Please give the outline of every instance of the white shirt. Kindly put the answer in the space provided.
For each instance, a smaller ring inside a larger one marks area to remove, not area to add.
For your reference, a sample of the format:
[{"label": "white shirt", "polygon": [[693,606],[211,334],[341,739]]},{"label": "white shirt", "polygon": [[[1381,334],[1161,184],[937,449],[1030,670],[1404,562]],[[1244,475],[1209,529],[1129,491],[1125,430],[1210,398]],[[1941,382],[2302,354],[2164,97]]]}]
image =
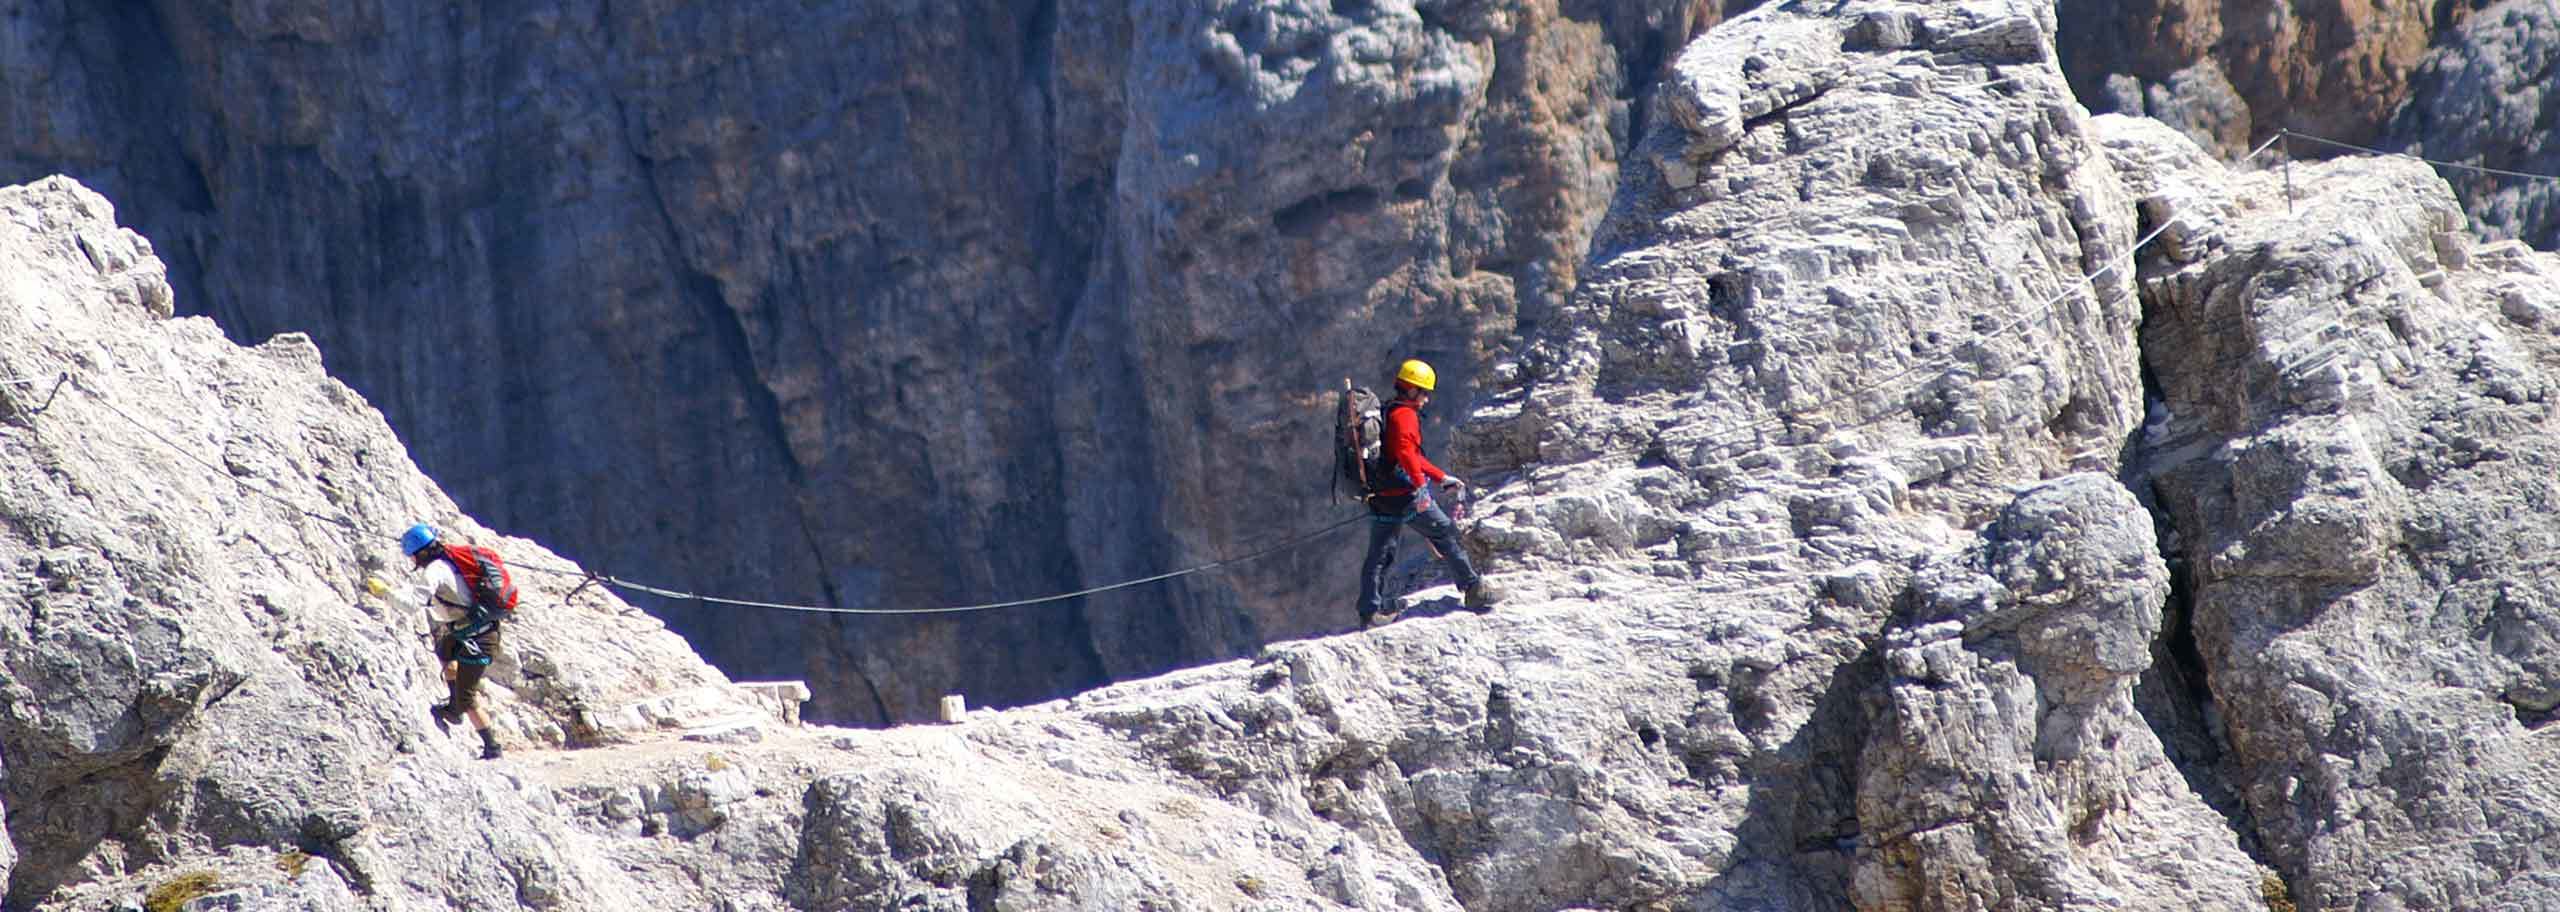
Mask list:
[{"label": "white shirt", "polygon": [[440,558],[431,561],[419,571],[424,579],[424,589],[421,598],[421,608],[431,622],[449,623],[466,618],[472,598],[450,560]]}]

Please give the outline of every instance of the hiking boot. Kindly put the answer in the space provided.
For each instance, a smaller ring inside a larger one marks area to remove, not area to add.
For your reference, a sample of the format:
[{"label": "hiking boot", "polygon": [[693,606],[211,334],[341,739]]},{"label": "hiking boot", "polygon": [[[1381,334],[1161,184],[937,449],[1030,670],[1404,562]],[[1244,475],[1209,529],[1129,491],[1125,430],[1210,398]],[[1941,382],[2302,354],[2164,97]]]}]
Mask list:
[{"label": "hiking boot", "polygon": [[1464,589],[1463,604],[1467,609],[1480,613],[1489,612],[1503,597],[1502,592],[1484,579],[1480,578]]},{"label": "hiking boot", "polygon": [[485,760],[493,760],[500,759],[503,753],[498,742],[490,730],[482,729],[480,735],[483,742],[483,749],[479,758]]},{"label": "hiking boot", "polygon": [[460,722],[463,714],[453,710],[449,704],[440,702],[430,707],[430,714],[440,727],[449,727]]}]

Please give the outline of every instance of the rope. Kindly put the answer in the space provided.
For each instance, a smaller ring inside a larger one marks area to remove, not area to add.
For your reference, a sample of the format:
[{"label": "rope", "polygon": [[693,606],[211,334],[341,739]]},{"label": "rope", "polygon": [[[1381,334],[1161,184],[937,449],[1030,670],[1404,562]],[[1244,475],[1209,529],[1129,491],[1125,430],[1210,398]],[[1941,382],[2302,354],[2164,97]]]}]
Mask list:
[{"label": "rope", "polygon": [[[674,599],[726,605],[812,613],[872,615],[915,615],[972,612],[1057,602],[1192,575],[1267,556],[1311,541],[1365,518],[1364,512],[1245,554],[1218,559],[1183,569],[1059,594],[983,604],[914,609],[876,609],[805,605],[726,598],[681,591],[584,570],[533,563],[508,562],[510,567],[553,575],[578,577],[583,580],[564,598],[564,602],[593,583]],[[196,454],[187,447],[107,400],[103,395],[65,372],[62,377],[88,394],[110,412],[149,434],[175,453],[218,476],[229,478],[245,491],[272,499],[307,517],[327,522],[360,534],[370,534],[350,517],[323,515],[304,509],[280,493],[251,485],[222,466]],[[0,378],[0,383],[27,385],[46,378]]]},{"label": "rope", "polygon": [[2288,128],[2280,128],[2275,139],[2294,137],[2329,146],[2383,156],[2397,156],[2415,159],[2439,167],[2470,171],[2484,174],[2550,182],[2560,182],[2560,175],[2545,174],[2494,168],[2435,159],[2405,152],[2391,152],[2295,131]]},{"label": "rope", "polygon": [[[51,407],[63,385],[72,380],[69,371],[61,371],[53,378],[54,384],[45,397],[43,402],[27,410],[26,415],[30,416],[41,415]],[[43,381],[43,377],[23,377],[0,379],[0,384],[14,385],[31,388],[35,383]]]},{"label": "rope", "polygon": [[[2415,159],[2435,166],[2497,176],[2548,182],[2560,182],[2560,175],[2496,168],[2431,158],[2407,152],[2394,152],[2302,132],[2281,126],[2274,135],[2247,154],[2240,157],[2241,162],[2251,160],[2263,153],[2274,143],[2292,138],[2299,138],[2327,146],[2379,156],[2395,156]],[[1979,82],[1942,87],[1946,92],[1986,88],[2018,81],[2027,77],[2011,76]]]},{"label": "rope", "polygon": [[867,615],[916,615],[973,612],[1026,606],[1061,601],[1128,588],[1204,572],[1270,555],[1314,540],[1368,517],[1365,512],[1245,554],[1215,560],[1179,570],[1059,594],[991,603],[918,609],[873,609],[802,605],[722,598],[637,583],[606,575],[598,578],[608,585],[673,599],[736,606],[813,613]]},{"label": "rope", "polygon": [[157,439],[172,452],[199,465],[218,476],[230,479],[243,490],[270,498],[306,517],[328,523],[362,534],[364,529],[350,517],[325,515],[308,510],[280,494],[250,485],[244,478],[234,474],[224,467],[194,453],[187,447],[117,406],[103,395],[69,373],[63,373],[72,386],[90,394],[95,401],[112,413]]},{"label": "rope", "polygon": [[[527,563],[509,565],[540,573],[582,578],[566,598],[573,598],[588,586],[598,584],[672,599],[733,606],[810,613],[865,615],[923,615],[986,611],[1063,601],[1211,571],[1268,556],[1312,541],[1365,518],[1365,512],[1241,555],[1223,558],[1173,571],[1047,596],[978,604],[915,609],[846,608],[726,598],[672,589],[584,570]],[[276,492],[257,487],[120,408],[64,370],[53,377],[56,394],[65,382],[88,393],[109,411],[153,437],[174,452],[250,492],[276,500],[304,516],[367,535],[352,518],[314,513]],[[1737,432],[1754,432],[1772,424],[1795,420],[1863,395],[1878,393],[1932,365],[1916,362],[1872,384],[1846,390],[1803,408],[1780,411],[1728,429]],[[2439,166],[2525,179],[2560,181],[2560,176],[2482,167],[2374,149],[2283,128],[2240,159],[2253,160],[2279,142],[2292,137],[2376,155],[2401,155]],[[2134,261],[2140,250],[2182,220],[2173,218],[2139,238],[2123,253],[2080,279],[2090,283]],[[2021,328],[2082,291],[2075,284],[1994,330],[1999,333]],[[1955,90],[1976,89],[2017,81],[2020,77],[2008,77],[1948,88]],[[0,384],[28,387],[47,379],[40,376],[0,378]],[[1708,436],[1701,446],[1726,446],[1743,440],[1716,443],[1721,434]],[[54,399],[49,394],[45,404],[29,412],[39,415]]]}]

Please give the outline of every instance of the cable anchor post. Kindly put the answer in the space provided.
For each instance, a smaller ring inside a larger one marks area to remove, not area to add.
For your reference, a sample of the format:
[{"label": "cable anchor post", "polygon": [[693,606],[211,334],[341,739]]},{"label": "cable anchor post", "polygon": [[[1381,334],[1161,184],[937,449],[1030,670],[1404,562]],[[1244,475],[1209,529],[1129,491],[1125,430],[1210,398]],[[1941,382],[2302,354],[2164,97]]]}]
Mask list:
[{"label": "cable anchor post", "polygon": [[2282,165],[2288,205],[2288,215],[2294,214],[2296,198],[2291,167],[2293,157],[2290,140],[2292,133],[2288,127],[2280,127],[2278,137],[2282,147]]},{"label": "cable anchor post", "polygon": [[40,415],[50,408],[62,387],[71,381],[71,374],[65,370],[59,372],[42,403],[30,409],[25,414],[28,418]]},{"label": "cable anchor post", "polygon": [[591,570],[586,572],[583,579],[564,596],[562,601],[564,606],[572,603],[579,594],[590,586],[604,582],[605,577]]}]

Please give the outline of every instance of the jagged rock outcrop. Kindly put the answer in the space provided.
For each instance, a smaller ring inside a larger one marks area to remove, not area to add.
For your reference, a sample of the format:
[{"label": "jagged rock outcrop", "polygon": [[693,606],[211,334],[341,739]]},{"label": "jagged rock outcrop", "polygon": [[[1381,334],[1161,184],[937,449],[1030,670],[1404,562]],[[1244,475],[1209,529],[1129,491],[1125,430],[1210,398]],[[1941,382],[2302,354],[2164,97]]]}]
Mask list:
[{"label": "jagged rock outcrop", "polygon": [[2411,95],[2413,74],[2432,47],[2448,41],[2466,16],[2489,4],[2486,0],[2417,4],[2361,0],[2307,0],[2269,4],[2229,3],[2218,0],[2059,0],[2060,51],[2075,90],[2093,109],[2160,118],[2225,155],[2237,154],[2284,126],[2349,142],[2368,143],[2380,136],[2392,111]]},{"label": "jagged rock outcrop", "polygon": [[2101,132],[2152,222],[2178,227],[2146,263],[2145,352],[2160,393],[2145,462],[2190,579],[2194,633],[2227,754],[2221,773],[2236,784],[2254,833],[2305,908],[2544,908],[2555,893],[2547,836],[2560,819],[2560,753],[2544,730],[2555,705],[2560,605],[2545,581],[2554,472],[2552,371],[2560,362],[2547,313],[2560,299],[2560,258],[2508,242],[2480,245],[2467,234],[2457,200],[2425,165],[2408,159],[2348,160],[2292,168],[2291,191],[2279,173],[2229,171],[2155,124],[2106,119]]},{"label": "jagged rock outcrop", "polygon": [[[1565,307],[1662,63],[1698,30],[1749,4],[1673,0],[1385,0],[1373,4],[1223,0],[930,4],[548,0],[491,12],[429,4],[108,4],[29,0],[0,26],[0,183],[69,170],[108,190],[159,241],[182,299],[247,341],[302,330],[402,428],[420,460],[481,516],[636,579],[753,598],[862,607],[946,606],[1070,590],[1250,550],[1320,522],[1330,503],[1315,486],[1323,391],[1408,353],[1436,359],[1451,382],[1442,420],[1462,416],[1524,337]],[[2280,124],[2367,141],[2405,99],[2394,145],[2541,168],[2537,78],[2485,93],[2466,61],[2530,60],[2546,4],[2412,6],[2350,1],[2245,8],[2181,2],[2061,5],[2059,55],[2085,103],[2160,116],[2235,153]],[[948,690],[997,704],[1033,700],[1347,624],[1349,537],[1222,573],[1039,611],[939,620],[823,620],[669,603],[651,605],[725,668],[816,679],[819,716],[872,722],[921,716]],[[2549,233],[2547,194],[2466,191],[2487,225],[2531,239]],[[2447,116],[2499,97],[2495,121]]]},{"label": "jagged rock outcrop", "polygon": [[[1248,550],[1323,522],[1323,395],[1349,374],[1368,382],[1401,355],[1440,362],[1448,415],[1463,413],[1477,361],[1568,292],[1656,69],[1711,11],[1688,0],[1133,1],[1105,3],[538,2],[485,11],[440,4],[97,4],[35,0],[0,25],[0,182],[68,171],[105,188],[159,244],[184,300],[246,342],[299,330],[330,351],[334,370],[384,409],[429,469],[475,513],[635,579],[747,598],[874,608],[955,605],[1075,590]],[[653,606],[725,668],[816,679],[820,716],[867,721],[928,716],[940,693],[1015,704],[1348,624],[1357,546],[1346,538],[1225,573],[1050,609],[950,619],[829,621],[672,603]]]},{"label": "jagged rock outcrop", "polygon": [[[2428,54],[2410,77],[2410,93],[2389,124],[2387,147],[2444,161],[2529,174],[2560,175],[2560,92],[2553,88],[2553,75],[2560,72],[2560,6],[2543,0],[2510,0],[2488,7],[2466,20],[2449,40]],[[2542,250],[2560,250],[2560,178],[2543,179],[2450,169],[2442,171],[2481,230],[2491,237],[2520,239]]]},{"label": "jagged rock outcrop", "polygon": [[[2136,419],[2132,305],[2122,273],[2085,274],[2127,252],[2133,216],[2052,63],[2049,12],[2028,3],[1947,7],[1871,2],[1834,17],[1766,10],[1690,50],[1610,225],[1596,283],[1554,314],[1507,403],[1486,412],[1478,453],[1509,458],[1482,532],[1518,594],[1496,615],[1419,616],[1362,636],[1315,641],[944,729],[701,731],[722,743],[582,734],[600,704],[647,704],[722,682],[681,656],[600,649],[602,643],[672,641],[601,594],[560,603],[573,576],[542,578],[516,663],[499,669],[518,755],[493,766],[466,761],[417,714],[433,682],[386,606],[355,607],[357,581],[408,516],[431,515],[472,531],[404,461],[377,415],[321,374],[311,345],[289,336],[242,354],[201,322],[90,308],[73,335],[14,332],[9,372],[94,371],[120,345],[128,369],[12,428],[12,515],[89,528],[102,520],[172,530],[135,549],[99,532],[12,549],[77,551],[29,569],[47,587],[81,567],[109,596],[62,600],[98,615],[100,631],[171,631],[151,661],[237,683],[225,696],[97,698],[99,718],[146,706],[166,721],[140,742],[93,747],[10,728],[12,835],[23,850],[51,819],[24,810],[71,769],[113,763],[127,811],[17,864],[11,895],[100,909],[195,866],[245,881],[240,902],[404,908],[462,902],[551,908],[732,907],[1100,907],[1147,901],[1192,908],[1845,907],[1867,840],[1854,761],[1869,739],[1866,698],[1885,676],[1874,649],[1917,559],[1963,546],[2024,485],[2086,461],[2103,466]],[[205,441],[222,472],[118,439],[123,464],[73,459],[46,434],[95,433],[102,402],[143,400],[172,439]],[[1977,318],[1976,297],[2053,303],[2017,325]],[[97,269],[39,231],[54,271]],[[236,757],[212,742],[280,723]],[[14,708],[79,691],[50,687],[9,696]],[[371,544],[313,513],[384,530]],[[94,512],[70,490],[123,492]],[[11,662],[42,662],[32,639],[10,644]],[[283,872],[287,847],[326,863]],[[1756,217],[1783,200],[1795,218]]]},{"label": "jagged rock outcrop", "polygon": [[[2177,907],[2538,908],[2552,890],[2544,840],[2560,813],[2549,724],[2560,712],[2545,553],[2560,257],[2470,239],[2447,185],[2408,160],[2296,164],[2293,175],[2233,170],[2159,122],[2086,115],[2055,64],[2052,10],[2031,0],[1855,1],[1829,9],[1773,7],[1739,16],[1679,54],[1572,291],[1483,375],[1489,390],[1451,455],[1484,486],[1471,539],[1513,598],[1486,616],[1427,599],[1397,622],[941,726],[855,731],[791,725],[795,689],[746,689],[698,661],[677,638],[529,540],[507,539],[532,603],[494,675],[510,757],[477,762],[419,711],[437,689],[407,612],[364,594],[368,575],[399,579],[390,535],[416,516],[492,539],[417,471],[378,412],[322,370],[321,347],[292,334],[243,350],[182,308],[151,245],[115,225],[104,200],[62,179],[0,191],[0,389],[0,666],[0,786],[8,907],[101,912],[192,883],[218,894],[197,909],[983,909],[1897,909]],[[2166,654],[2204,689],[2139,698],[2133,687]]]},{"label": "jagged rock outcrop", "polygon": [[[9,907],[111,910],[201,877],[202,909],[559,908],[1310,908],[1841,907],[1858,827],[1847,806],[1862,673],[1825,678],[1871,630],[1902,571],[1854,567],[1819,584],[1743,589],[1601,589],[1623,577],[1625,559],[1597,561],[1569,599],[1535,584],[1497,615],[1418,616],[1366,635],[1281,645],[1261,655],[946,727],[860,732],[717,723],[767,709],[683,652],[673,636],[603,593],[567,598],[575,573],[529,541],[502,541],[524,569],[530,607],[495,673],[511,758],[476,762],[418,712],[436,688],[403,611],[363,596],[362,579],[384,573],[393,529],[421,514],[484,537],[415,471],[376,412],[324,374],[312,344],[292,335],[242,351],[200,319],[166,319],[150,247],[112,224],[105,201],[63,180],[0,193],[0,254],[10,261],[0,373],[40,381],[6,387],[0,552],[25,594],[0,621],[0,720],[12,846]],[[1810,614],[1850,619],[1802,644],[1762,621]],[[1987,116],[2044,124],[2061,92],[2048,68],[2043,98]],[[40,380],[67,370],[78,379],[55,395]],[[1823,21],[1771,16],[1781,28],[1816,29]],[[1915,535],[1886,546],[1916,553],[1933,537]]]},{"label": "jagged rock outcrop", "polygon": [[[2428,5],[2345,0],[2255,5],[2193,0],[2143,0],[2133,3],[2061,0],[2061,53],[2078,95],[2095,110],[2144,115],[2164,121],[2224,157],[2235,157],[2287,128],[2327,139],[2511,172],[2560,175],[2560,152],[2551,139],[2560,125],[2560,108],[2548,88],[2560,59],[2560,8],[2545,0],[2466,0]],[[2549,179],[2446,170],[2480,232],[2491,238],[2520,238],[2542,250],[2560,248],[2560,192]],[[2319,140],[2295,138],[2271,154],[2320,159],[2357,152]]]},{"label": "jagged rock outcrop", "polygon": [[[0,883],[6,883],[14,874],[17,856],[13,841],[5,830],[0,830]],[[5,798],[0,798],[0,819],[5,819],[7,812]],[[6,773],[5,764],[0,764],[0,777],[5,777]]]},{"label": "jagged rock outcrop", "polygon": [[[550,903],[542,892],[609,892],[622,873],[567,844],[563,826],[536,826],[524,797],[464,768],[465,745],[435,733],[422,710],[439,692],[414,611],[366,596],[366,578],[403,578],[387,566],[400,517],[425,517],[485,537],[419,474],[380,415],[323,371],[318,351],[298,335],[239,350],[205,318],[170,319],[171,292],[151,244],[117,225],[104,198],[59,177],[0,194],[0,377],[27,381],[0,386],[0,568],[10,587],[0,602],[0,740],[12,865],[4,905],[30,909],[59,888],[246,848],[317,855],[268,908],[337,908],[351,886],[387,906]],[[567,565],[530,542],[509,539],[528,607],[494,673],[504,740],[528,747],[613,743],[655,733],[644,708],[681,698],[696,720],[770,715],[753,694],[732,687],[654,620],[596,595],[561,603],[575,579],[529,569]],[[431,881],[415,872],[427,863],[452,865]]]},{"label": "jagged rock outcrop", "polygon": [[1965,553],[1939,558],[1918,572],[1908,613],[1888,632],[1884,648],[1890,708],[1861,759],[1860,818],[1876,850],[1861,859],[1853,896],[1866,909],[2243,909],[2263,900],[2261,875],[2222,818],[2190,790],[2132,704],[2133,683],[2149,666],[2170,583],[2147,514],[2115,479],[2083,473],[2022,494]]},{"label": "jagged rock outcrop", "polygon": [[[2132,207],[2053,64],[2050,9],[2033,3],[1943,5],[1853,4],[1826,15],[1764,8],[1707,34],[1680,56],[1661,105],[1567,313],[1512,367],[1521,382],[1470,423],[1468,461],[1515,471],[1485,499],[1476,536],[1522,590],[1642,616],[1695,616],[1701,633],[1687,672],[1698,692],[1686,707],[1629,724],[1682,762],[1706,815],[1730,820],[1697,902],[1704,908],[1924,908],[1934,890],[1912,866],[1959,863],[1913,835],[1914,815],[1936,796],[1900,794],[1897,785],[1988,779],[2048,758],[1990,753],[1932,778],[1921,757],[1965,754],[1964,732],[1903,723],[1872,701],[1901,674],[1885,635],[1919,564],[1963,547],[2027,485],[2080,468],[2108,470],[2140,417],[2135,324],[2141,310],[2128,269]],[[1982,825],[2024,851],[2076,855],[2092,872],[2169,872],[2153,847],[2197,842],[2199,802],[2163,796],[2096,845],[2050,843],[2064,831],[1998,813]],[[2120,667],[2043,670],[2056,694],[2080,694],[2091,731],[2139,732]],[[1976,902],[2068,892],[2016,867],[1983,869]],[[2196,896],[2233,896],[2227,872],[2246,869],[2224,834],[2220,859],[2197,862]],[[2144,784],[2176,784],[2160,759],[2127,746],[2091,771],[2144,770]],[[2132,605],[2159,594],[2157,581],[2136,576],[2120,592],[2092,579],[2091,603]],[[2032,717],[1983,720],[1981,728],[2036,725]],[[1871,779],[1858,758],[1875,750]]]}]

